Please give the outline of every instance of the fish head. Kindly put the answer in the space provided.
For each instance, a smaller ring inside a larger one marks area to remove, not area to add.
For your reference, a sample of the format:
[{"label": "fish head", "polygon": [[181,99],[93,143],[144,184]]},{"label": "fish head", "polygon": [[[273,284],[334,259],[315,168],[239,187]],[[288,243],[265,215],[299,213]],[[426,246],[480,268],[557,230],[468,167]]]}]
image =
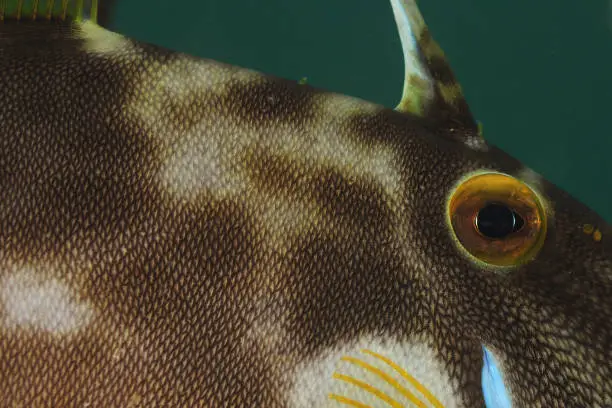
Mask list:
[{"label": "fish head", "polygon": [[[408,270],[416,274],[412,281],[432,290],[419,290],[427,299],[423,304],[436,305],[437,311],[429,324],[439,324],[438,332],[459,333],[480,343],[483,348],[483,390],[485,399],[498,398],[513,402],[512,406],[528,406],[553,400],[550,396],[578,404],[588,400],[599,407],[610,399],[610,350],[612,327],[612,305],[610,298],[612,287],[612,248],[609,241],[610,227],[605,220],[569,194],[497,148],[482,142],[477,149],[441,136],[430,143],[429,155],[414,155],[416,180],[409,198],[410,233],[406,243],[413,260]],[[495,390],[484,383],[503,377],[504,386]]]},{"label": "fish head", "polygon": [[456,338],[472,339],[482,347],[482,393],[487,406],[550,406],[561,401],[572,406],[604,406],[612,402],[612,389],[610,364],[612,337],[612,248],[609,237],[612,228],[605,220],[577,199],[483,138],[482,126],[475,121],[439,46],[434,42],[414,1],[392,0],[406,62],[406,77],[403,97],[396,110],[417,115],[432,126],[425,140],[406,148],[404,154],[412,183],[406,198],[410,232],[405,244],[413,260],[408,269],[418,277],[410,281],[429,288],[416,291],[429,299],[425,303],[437,309],[429,323],[440,333],[447,333],[457,347],[450,346],[446,353],[468,356]]}]

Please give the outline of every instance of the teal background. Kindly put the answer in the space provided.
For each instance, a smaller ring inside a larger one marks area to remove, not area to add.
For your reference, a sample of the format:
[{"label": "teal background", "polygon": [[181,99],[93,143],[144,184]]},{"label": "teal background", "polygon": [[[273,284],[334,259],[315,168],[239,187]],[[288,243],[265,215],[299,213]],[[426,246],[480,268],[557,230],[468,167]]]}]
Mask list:
[{"label": "teal background", "polygon": [[[463,87],[475,117],[483,123],[485,138],[574,195],[612,222],[612,1],[562,1],[420,0],[420,8],[434,36],[445,51]],[[111,28],[134,38],[195,55],[218,60],[292,79],[306,77],[311,85],[363,98],[392,107],[400,98],[403,79],[403,59],[390,5],[387,0],[311,0],[307,2],[294,0],[201,0],[179,1],[121,0],[114,11]]]}]

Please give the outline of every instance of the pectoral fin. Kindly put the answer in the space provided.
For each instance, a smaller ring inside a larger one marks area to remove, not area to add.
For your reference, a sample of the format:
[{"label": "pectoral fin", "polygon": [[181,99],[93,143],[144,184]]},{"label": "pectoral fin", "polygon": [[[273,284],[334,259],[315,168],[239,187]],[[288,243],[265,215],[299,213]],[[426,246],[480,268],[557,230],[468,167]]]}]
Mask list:
[{"label": "pectoral fin", "polygon": [[487,408],[510,408],[512,407],[509,396],[504,383],[498,362],[490,351],[483,346],[483,359],[484,361],[481,380],[482,384],[484,397]]}]

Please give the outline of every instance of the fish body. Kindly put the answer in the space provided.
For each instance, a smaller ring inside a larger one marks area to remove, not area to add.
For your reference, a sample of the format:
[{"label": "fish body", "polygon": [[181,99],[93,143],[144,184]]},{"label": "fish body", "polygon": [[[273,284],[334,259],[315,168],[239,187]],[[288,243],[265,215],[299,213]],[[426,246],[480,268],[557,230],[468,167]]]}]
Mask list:
[{"label": "fish body", "polygon": [[[0,28],[0,351],[0,406],[19,406],[235,406],[256,407],[385,406],[466,407],[492,405],[490,392],[505,393],[512,406],[603,406],[612,403],[612,291],[610,227],[593,212],[509,156],[484,141],[459,88],[412,1],[393,0],[393,6],[406,56],[406,82],[402,100],[396,110],[213,61],[204,60],[123,37],[82,18],[56,22],[6,21]],[[533,242],[527,255],[500,256],[505,241],[479,241],[454,222],[464,202],[461,194],[478,176],[518,184],[515,218],[525,223],[509,236],[533,227],[533,233],[516,242]],[[485,373],[496,373],[497,388],[485,388]]]}]

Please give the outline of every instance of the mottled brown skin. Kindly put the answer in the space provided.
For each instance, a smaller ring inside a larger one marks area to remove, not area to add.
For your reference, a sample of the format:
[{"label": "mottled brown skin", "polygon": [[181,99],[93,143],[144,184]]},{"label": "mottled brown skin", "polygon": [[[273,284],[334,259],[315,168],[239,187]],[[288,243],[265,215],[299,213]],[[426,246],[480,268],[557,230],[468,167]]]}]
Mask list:
[{"label": "mottled brown skin", "polygon": [[[593,213],[545,181],[539,189],[554,211],[544,248],[533,262],[505,271],[480,268],[458,250],[445,220],[446,199],[456,182],[472,170],[495,169],[521,178],[522,165],[494,147],[483,153],[465,146],[464,140],[475,135],[456,131],[448,126],[299,85],[137,43],[113,56],[85,52],[76,27],[6,24],[0,30],[0,274],[30,264],[75,288],[97,311],[89,326],[63,337],[28,328],[0,329],[0,406],[286,406],[291,370],[325,349],[369,333],[391,339],[422,338],[439,353],[466,406],[483,406],[481,387],[482,343],[502,357],[515,406],[601,406],[612,401],[612,334],[611,229]],[[247,187],[238,194],[221,194],[199,186],[196,194],[176,194],[158,178],[182,142],[205,146],[211,137],[219,137],[226,167],[238,171]],[[322,156],[331,157],[338,146],[328,142],[329,134],[368,152],[389,149],[399,186],[394,192],[362,168],[369,163],[357,162],[353,173],[333,162],[286,154],[317,145]],[[220,92],[208,92],[183,75],[196,67],[214,71],[218,83],[230,84]],[[174,78],[197,90],[189,97],[174,99],[156,87],[164,78]],[[596,224],[604,235],[600,243],[581,232],[584,223]],[[125,114],[137,98],[152,121]],[[355,108],[335,111],[319,109],[327,101],[347,103]],[[287,203],[298,206],[296,218],[281,216]],[[155,75],[178,60],[177,68]],[[285,204],[275,211],[275,198]]]}]

